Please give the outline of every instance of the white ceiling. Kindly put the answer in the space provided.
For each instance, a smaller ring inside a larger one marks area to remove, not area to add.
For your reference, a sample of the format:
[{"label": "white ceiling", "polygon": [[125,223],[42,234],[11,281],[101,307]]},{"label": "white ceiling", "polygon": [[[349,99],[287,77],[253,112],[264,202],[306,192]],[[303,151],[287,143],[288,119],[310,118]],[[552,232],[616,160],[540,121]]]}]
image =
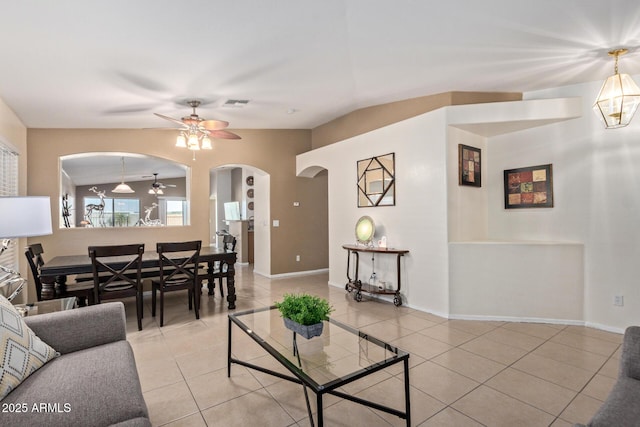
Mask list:
[{"label": "white ceiling", "polygon": [[[640,9],[637,0],[450,0],[446,2],[429,0],[120,0],[100,1],[74,0],[0,0],[0,96],[29,128],[132,128],[171,127],[170,123],[155,117],[153,111],[178,118],[191,112],[184,100],[199,97],[207,104],[197,112],[204,117],[231,121],[231,128],[312,128],[360,107],[448,91],[507,91],[524,92],[582,82],[603,80],[613,72],[613,63],[605,53],[613,47],[628,46],[632,52],[621,59],[620,70],[631,74],[640,73]],[[244,108],[221,107],[227,99],[250,99]]]},{"label": "white ceiling", "polygon": [[[187,167],[183,165],[167,160],[155,157],[128,153],[106,152],[102,153],[91,153],[66,156],[61,158],[61,168],[69,177],[75,185],[83,185],[100,184],[120,182],[123,178],[125,182],[144,181],[153,181],[153,173],[157,173],[157,179],[160,183],[165,179],[183,177],[187,176]],[[124,159],[124,174],[122,165]]]}]

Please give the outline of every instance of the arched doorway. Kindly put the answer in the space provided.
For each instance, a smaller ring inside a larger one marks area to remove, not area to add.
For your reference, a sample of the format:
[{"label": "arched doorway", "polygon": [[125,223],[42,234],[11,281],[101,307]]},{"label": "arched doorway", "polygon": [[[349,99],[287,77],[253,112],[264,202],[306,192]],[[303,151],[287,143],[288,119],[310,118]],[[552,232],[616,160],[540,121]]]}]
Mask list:
[{"label": "arched doorway", "polygon": [[212,245],[217,245],[217,234],[226,231],[234,235],[239,240],[236,249],[239,264],[251,264],[255,272],[269,277],[271,271],[270,228],[270,175],[262,170],[245,164],[229,164],[210,169],[210,233]]}]

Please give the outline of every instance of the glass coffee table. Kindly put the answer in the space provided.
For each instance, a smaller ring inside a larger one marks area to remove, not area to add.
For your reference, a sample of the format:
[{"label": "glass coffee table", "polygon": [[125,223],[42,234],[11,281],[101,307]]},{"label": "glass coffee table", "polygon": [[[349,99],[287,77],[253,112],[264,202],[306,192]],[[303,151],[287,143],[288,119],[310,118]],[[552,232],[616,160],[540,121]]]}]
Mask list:
[{"label": "glass coffee table", "polygon": [[50,300],[45,300],[27,304],[16,304],[15,307],[24,316],[33,316],[33,315],[49,313],[60,311],[69,310],[77,307],[77,301],[76,297],[69,297]]},{"label": "glass coffee table", "polygon": [[[287,329],[279,312],[274,306],[229,314],[228,339],[228,376],[231,377],[231,364],[237,364],[302,385],[311,426],[315,426],[307,389],[316,394],[317,423],[318,427],[323,427],[323,395],[329,394],[394,415],[406,420],[406,425],[410,427],[409,353],[334,319],[325,322],[322,335],[308,340]],[[392,408],[345,393],[341,387],[394,365],[403,363],[405,407],[401,410]],[[247,335],[288,370],[292,375],[274,371],[240,359],[233,353],[232,325],[235,325],[246,335],[236,338],[237,342]]]}]

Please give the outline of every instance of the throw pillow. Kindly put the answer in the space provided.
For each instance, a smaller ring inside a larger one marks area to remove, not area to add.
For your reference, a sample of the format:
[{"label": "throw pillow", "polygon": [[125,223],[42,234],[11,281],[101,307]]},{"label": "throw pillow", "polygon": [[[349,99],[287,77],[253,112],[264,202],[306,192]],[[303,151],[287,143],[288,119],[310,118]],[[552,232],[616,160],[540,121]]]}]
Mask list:
[{"label": "throw pillow", "polygon": [[50,360],[59,355],[55,350],[41,340],[25,323],[22,317],[12,304],[4,297],[0,295],[0,401],[21,383],[26,378]]}]

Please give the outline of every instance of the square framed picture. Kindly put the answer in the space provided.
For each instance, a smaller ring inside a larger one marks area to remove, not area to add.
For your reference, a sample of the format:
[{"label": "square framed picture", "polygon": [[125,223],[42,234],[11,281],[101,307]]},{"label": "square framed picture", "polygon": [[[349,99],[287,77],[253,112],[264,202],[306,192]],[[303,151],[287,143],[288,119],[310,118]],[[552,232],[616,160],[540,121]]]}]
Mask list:
[{"label": "square framed picture", "polygon": [[481,187],[481,149],[461,144],[458,145],[459,163],[459,185]]},{"label": "square framed picture", "polygon": [[543,165],[513,169],[509,170],[504,170],[504,193],[505,209],[553,207],[553,187],[552,164]]}]

